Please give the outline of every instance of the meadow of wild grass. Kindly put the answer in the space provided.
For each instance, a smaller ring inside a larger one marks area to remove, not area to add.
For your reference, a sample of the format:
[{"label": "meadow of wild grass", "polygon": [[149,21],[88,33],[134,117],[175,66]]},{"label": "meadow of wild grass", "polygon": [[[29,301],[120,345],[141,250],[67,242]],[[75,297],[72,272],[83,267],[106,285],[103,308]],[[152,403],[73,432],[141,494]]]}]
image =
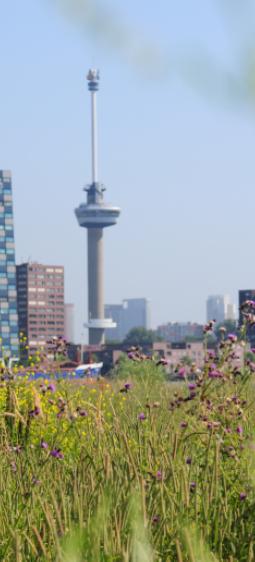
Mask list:
[{"label": "meadow of wild grass", "polygon": [[193,366],[176,366],[178,383],[168,383],[163,365],[133,352],[115,368],[112,378],[89,383],[51,380],[31,383],[24,377],[9,376],[0,384],[0,559],[6,562],[43,561],[86,562],[109,561],[160,562],[253,561],[255,556],[254,536],[255,514],[255,441],[254,437],[255,417],[254,408],[255,398],[253,372],[255,367],[250,358],[237,368],[235,361],[235,336],[225,336],[218,350],[205,353],[205,366],[200,372]]}]

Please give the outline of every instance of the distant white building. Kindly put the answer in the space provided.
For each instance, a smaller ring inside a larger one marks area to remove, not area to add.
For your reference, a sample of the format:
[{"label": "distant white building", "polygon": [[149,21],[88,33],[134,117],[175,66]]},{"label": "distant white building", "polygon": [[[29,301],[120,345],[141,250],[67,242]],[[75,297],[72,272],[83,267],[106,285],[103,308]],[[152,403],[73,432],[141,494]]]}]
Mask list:
[{"label": "distant white building", "polygon": [[65,303],[64,308],[64,336],[68,343],[74,343],[74,304],[70,303]]},{"label": "distant white building", "polygon": [[236,309],[235,305],[231,301],[229,295],[212,295],[208,297],[206,305],[206,312],[207,322],[214,319],[217,323],[221,323],[227,320],[236,320]]}]

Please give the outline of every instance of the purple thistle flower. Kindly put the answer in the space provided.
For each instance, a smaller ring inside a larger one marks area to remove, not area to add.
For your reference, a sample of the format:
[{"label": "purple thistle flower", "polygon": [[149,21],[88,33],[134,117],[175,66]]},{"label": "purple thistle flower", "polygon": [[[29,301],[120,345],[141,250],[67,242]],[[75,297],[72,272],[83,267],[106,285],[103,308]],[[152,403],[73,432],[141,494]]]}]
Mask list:
[{"label": "purple thistle flower", "polygon": [[156,474],[156,478],[159,482],[160,481],[164,478],[163,477],[162,473],[159,469]]},{"label": "purple thistle flower", "polygon": [[39,415],[40,415],[41,412],[39,407],[36,406],[33,410],[29,411],[29,416],[31,417],[35,417]]},{"label": "purple thistle flower", "polygon": [[146,417],[144,413],[142,411],[138,416],[138,420],[142,421],[146,419]]},{"label": "purple thistle flower", "polygon": [[47,449],[48,447],[48,443],[43,440],[41,440],[40,447],[43,449]]},{"label": "purple thistle flower", "polygon": [[47,390],[52,391],[50,392],[55,392],[56,390],[56,385],[54,383],[50,383],[47,388]]},{"label": "purple thistle flower", "polygon": [[236,432],[240,435],[244,434],[243,433],[243,427],[239,425],[238,427],[237,425]]},{"label": "purple thistle flower", "polygon": [[234,334],[230,333],[229,335],[228,333],[228,337],[227,335],[229,341],[234,342],[238,341],[237,340],[237,336]]},{"label": "purple thistle flower", "polygon": [[188,425],[189,424],[185,421],[183,421],[180,423],[180,427],[182,428],[186,428]]},{"label": "purple thistle flower", "polygon": [[190,491],[194,491],[196,487],[196,482],[192,481],[190,484]]},{"label": "purple thistle flower", "polygon": [[221,372],[217,370],[212,370],[214,371],[209,371],[208,376],[210,378],[223,378],[223,373],[221,373]]},{"label": "purple thistle flower", "polygon": [[152,522],[154,524],[156,524],[160,522],[160,517],[159,515],[155,515],[154,517],[153,515]]},{"label": "purple thistle flower", "polygon": [[130,383],[126,383],[125,382],[124,387],[126,390],[130,390],[132,386],[132,384]]},{"label": "purple thistle flower", "polygon": [[195,390],[197,386],[195,383],[190,383],[188,386],[189,390]]},{"label": "purple thistle flower", "polygon": [[50,456],[51,456],[58,459],[63,459],[64,457],[64,456],[60,449],[54,449],[50,452]]},{"label": "purple thistle flower", "polygon": [[186,459],[186,463],[187,465],[191,465],[192,463],[192,458],[191,457],[187,457]]},{"label": "purple thistle flower", "polygon": [[87,411],[83,409],[80,409],[79,411],[79,415],[82,417],[87,417],[88,415]]},{"label": "purple thistle flower", "polygon": [[178,376],[182,378],[184,378],[186,374],[186,369],[183,367],[181,367],[178,372]]},{"label": "purple thistle flower", "polygon": [[247,495],[245,492],[241,492],[239,496],[240,500],[242,501],[246,499]]}]

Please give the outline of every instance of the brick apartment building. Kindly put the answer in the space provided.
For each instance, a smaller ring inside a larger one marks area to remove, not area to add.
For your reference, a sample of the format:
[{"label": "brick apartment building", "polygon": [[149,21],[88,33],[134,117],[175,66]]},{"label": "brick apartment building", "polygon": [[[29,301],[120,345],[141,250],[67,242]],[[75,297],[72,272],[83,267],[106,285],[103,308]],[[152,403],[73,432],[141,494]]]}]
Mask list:
[{"label": "brick apartment building", "polygon": [[64,267],[55,265],[44,265],[37,263],[23,263],[16,267],[17,292],[19,329],[26,337],[30,352],[34,351],[45,346],[46,342],[53,337],[64,337],[65,325],[64,292]]}]

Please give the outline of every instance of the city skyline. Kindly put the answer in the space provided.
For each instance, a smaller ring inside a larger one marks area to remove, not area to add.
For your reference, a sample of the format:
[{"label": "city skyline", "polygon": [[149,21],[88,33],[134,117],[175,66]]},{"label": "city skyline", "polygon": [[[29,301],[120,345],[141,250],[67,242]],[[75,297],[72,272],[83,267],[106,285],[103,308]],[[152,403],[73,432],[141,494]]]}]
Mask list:
[{"label": "city skyline", "polygon": [[[139,32],[133,36],[138,60],[127,61],[126,51],[105,45],[87,23],[84,30],[74,23],[74,18],[52,8],[48,2],[14,1],[0,7],[0,14],[5,24],[1,33],[2,70],[6,85],[1,92],[1,168],[12,169],[14,184],[14,202],[17,262],[31,259],[43,263],[64,263],[66,274],[66,302],[75,302],[76,318],[76,340],[80,339],[86,317],[85,284],[87,273],[83,258],[84,237],[75,224],[72,211],[80,196],[80,187],[89,179],[90,157],[89,113],[86,109],[84,78],[87,68],[93,63],[100,67],[104,83],[104,94],[100,100],[100,175],[110,188],[110,199],[118,202],[123,211],[117,234],[107,231],[106,240],[105,302],[121,302],[124,295],[131,299],[142,295],[151,302],[153,327],[171,320],[205,322],[204,302],[209,294],[228,293],[236,303],[238,288],[253,286],[254,270],[249,250],[250,225],[245,213],[239,213],[245,200],[254,205],[254,116],[248,100],[224,99],[223,82],[218,80],[218,96],[213,87],[217,67],[211,82],[206,60],[197,65],[194,60],[190,73],[189,86],[178,78],[175,72],[162,72],[160,62],[139,51],[140,34],[144,37],[148,50],[156,42],[159,51],[170,55],[197,44],[200,54],[207,50],[219,63],[219,69],[231,62],[235,47],[225,27],[226,21],[209,0],[196,0],[192,8],[183,2],[171,6],[164,0],[159,11],[142,1],[119,6],[119,17]],[[242,41],[241,30],[236,19],[236,37]],[[104,2],[115,13],[114,1]],[[203,67],[206,72],[202,75],[198,69]]]}]

